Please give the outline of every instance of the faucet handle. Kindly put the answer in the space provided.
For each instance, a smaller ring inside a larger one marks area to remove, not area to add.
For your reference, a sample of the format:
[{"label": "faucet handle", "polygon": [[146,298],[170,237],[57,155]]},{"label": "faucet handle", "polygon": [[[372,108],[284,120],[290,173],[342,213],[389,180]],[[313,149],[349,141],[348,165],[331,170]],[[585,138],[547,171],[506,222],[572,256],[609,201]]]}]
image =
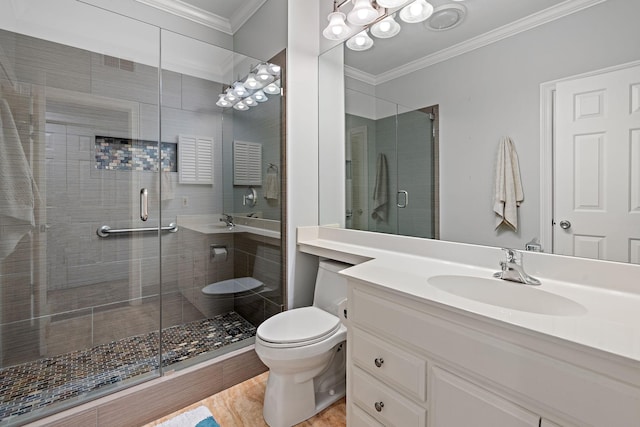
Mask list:
[{"label": "faucet handle", "polygon": [[508,263],[514,263],[519,264],[521,261],[521,253],[517,250],[509,248],[501,248],[505,255],[505,261]]}]

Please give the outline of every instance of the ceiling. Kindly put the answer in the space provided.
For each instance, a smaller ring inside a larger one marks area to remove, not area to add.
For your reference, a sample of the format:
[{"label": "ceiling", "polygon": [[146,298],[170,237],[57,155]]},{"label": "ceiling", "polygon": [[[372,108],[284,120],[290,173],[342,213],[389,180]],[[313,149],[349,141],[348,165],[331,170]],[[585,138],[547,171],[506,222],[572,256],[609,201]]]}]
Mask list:
[{"label": "ceiling", "polygon": [[345,63],[350,67],[352,72],[360,75],[360,79],[375,84],[390,80],[399,76],[494,42],[606,0],[466,0],[462,1],[442,0],[428,0],[435,7],[452,3],[463,4],[467,10],[464,20],[459,26],[446,31],[435,31],[428,28],[423,23],[409,24],[397,19],[402,28],[399,34],[389,39],[374,39],[374,46],[366,51],[358,52],[345,49]]},{"label": "ceiling", "polygon": [[[357,52],[345,49],[345,63],[347,67],[347,74],[372,84],[378,84],[510,36],[606,0],[427,0],[436,8],[448,4],[462,4],[467,10],[464,20],[459,26],[445,31],[435,31],[428,28],[422,23],[408,24],[396,18],[402,28],[399,34],[390,39],[374,39],[374,46],[367,51]],[[135,0],[140,2],[232,35],[268,0]],[[318,3],[309,2],[309,8],[319,4],[321,25],[326,26],[326,16],[332,9],[334,0],[318,0]],[[340,11],[348,14],[352,3],[347,1]]]}]

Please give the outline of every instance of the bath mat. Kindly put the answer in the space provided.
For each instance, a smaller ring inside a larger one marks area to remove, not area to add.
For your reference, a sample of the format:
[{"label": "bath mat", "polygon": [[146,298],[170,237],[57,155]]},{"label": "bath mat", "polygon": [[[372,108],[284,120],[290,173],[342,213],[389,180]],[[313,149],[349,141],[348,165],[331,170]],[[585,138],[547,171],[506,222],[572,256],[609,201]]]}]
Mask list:
[{"label": "bath mat", "polygon": [[200,406],[196,408],[178,415],[158,425],[157,427],[221,427],[219,425],[208,408],[204,406]]}]

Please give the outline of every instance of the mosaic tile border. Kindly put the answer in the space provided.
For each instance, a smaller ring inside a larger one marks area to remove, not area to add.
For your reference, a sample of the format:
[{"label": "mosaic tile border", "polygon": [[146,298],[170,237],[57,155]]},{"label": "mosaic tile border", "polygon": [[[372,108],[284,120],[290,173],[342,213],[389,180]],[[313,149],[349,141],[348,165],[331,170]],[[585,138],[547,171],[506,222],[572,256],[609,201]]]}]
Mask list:
[{"label": "mosaic tile border", "polygon": [[[88,349],[68,353],[2,369],[0,369],[0,424],[10,423],[20,416],[72,398],[104,388],[158,369],[159,332],[155,331],[147,334],[130,337]],[[255,336],[256,328],[234,311],[214,317],[168,328],[162,330],[163,342],[162,366],[168,366],[218,349],[236,342]]]},{"label": "mosaic tile border", "polygon": [[[149,141],[121,138],[101,136],[95,136],[95,169],[108,170],[151,171],[158,171],[158,156],[157,143],[153,141]],[[177,172],[177,143],[161,142],[161,153],[162,171]]]}]

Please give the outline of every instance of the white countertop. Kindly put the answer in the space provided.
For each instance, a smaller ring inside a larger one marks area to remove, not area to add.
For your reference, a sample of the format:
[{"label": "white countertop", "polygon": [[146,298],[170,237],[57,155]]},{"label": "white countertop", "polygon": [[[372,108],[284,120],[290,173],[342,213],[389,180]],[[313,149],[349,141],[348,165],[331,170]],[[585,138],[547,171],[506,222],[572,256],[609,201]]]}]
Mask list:
[{"label": "white countertop", "polygon": [[[506,283],[516,287],[525,285],[503,281],[492,277],[497,270],[501,252],[497,249],[448,242],[404,240],[399,236],[354,233],[350,230],[329,230],[325,233],[311,228],[298,230],[298,244],[301,251],[331,258],[332,252],[337,259],[360,264],[342,271],[344,275],[414,298],[441,305],[447,308],[494,320],[599,350],[636,361],[640,361],[640,293],[626,291],[604,284],[600,287],[595,283],[583,284],[560,279],[544,272],[545,262],[549,264],[549,272],[563,270],[556,264],[563,261],[562,257],[549,257],[535,262],[536,274],[526,268],[526,262],[532,253],[525,253],[525,271],[541,280],[542,286],[526,286],[524,296],[540,296],[525,292],[541,292],[562,302],[565,298],[580,309],[561,314],[542,314],[481,302],[445,291],[429,283],[430,278],[444,275],[467,276]],[[579,260],[584,264],[575,277],[579,277],[585,268],[604,269],[605,278],[615,273],[622,289],[626,289],[626,282],[634,282],[640,287],[639,269],[607,263]],[[474,259],[468,263],[455,262],[457,252],[461,259]]]},{"label": "white countertop", "polygon": [[280,239],[279,221],[268,220],[257,218],[236,218],[237,223],[232,227],[225,226],[225,223],[220,221],[221,215],[213,214],[208,214],[204,215],[178,215],[177,220],[178,226],[194,231],[205,234],[251,233],[251,234]]}]

